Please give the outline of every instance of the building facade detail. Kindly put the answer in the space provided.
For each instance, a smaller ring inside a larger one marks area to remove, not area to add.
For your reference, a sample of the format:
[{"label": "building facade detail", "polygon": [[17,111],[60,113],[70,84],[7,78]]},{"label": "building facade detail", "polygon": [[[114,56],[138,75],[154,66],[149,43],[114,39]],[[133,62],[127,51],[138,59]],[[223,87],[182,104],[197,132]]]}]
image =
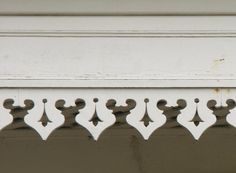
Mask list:
[{"label": "building facade detail", "polygon": [[162,128],[170,128],[172,122],[177,127],[182,127],[197,140],[211,127],[228,126],[236,127],[236,110],[235,106],[236,96],[236,72],[235,68],[236,60],[236,35],[235,16],[227,16],[214,15],[210,16],[178,15],[144,15],[130,16],[123,15],[119,16],[109,15],[101,16],[97,15],[66,15],[62,16],[46,15],[8,15],[0,15],[0,104],[0,127],[3,131],[12,126],[16,128],[33,128],[45,141],[57,129],[76,127],[86,129],[94,140],[98,140],[110,128],[125,124],[126,127],[133,128],[146,140],[150,139],[151,135]]},{"label": "building facade detail", "polygon": [[63,113],[63,110],[70,109],[75,109],[73,120],[79,126],[85,127],[96,141],[104,130],[117,123],[115,112],[122,112],[126,107],[126,123],[135,128],[142,135],[145,140],[148,140],[153,132],[166,124],[169,118],[166,112],[173,110],[178,111],[175,122],[187,129],[192,135],[194,139],[198,140],[207,129],[217,123],[218,116],[213,111],[224,108],[228,110],[225,115],[225,119],[229,125],[236,126],[235,100],[236,96],[235,90],[223,89],[214,90],[212,89],[202,89],[198,90],[190,89],[138,89],[134,90],[124,89],[75,89],[71,90],[61,89],[5,89],[0,91],[0,98],[4,105],[0,109],[1,113],[0,118],[1,128],[3,130],[18,118],[13,116],[15,111],[20,109],[25,111],[23,119],[27,125],[37,131],[43,140],[46,140],[53,131],[63,126],[66,122],[66,117]]}]

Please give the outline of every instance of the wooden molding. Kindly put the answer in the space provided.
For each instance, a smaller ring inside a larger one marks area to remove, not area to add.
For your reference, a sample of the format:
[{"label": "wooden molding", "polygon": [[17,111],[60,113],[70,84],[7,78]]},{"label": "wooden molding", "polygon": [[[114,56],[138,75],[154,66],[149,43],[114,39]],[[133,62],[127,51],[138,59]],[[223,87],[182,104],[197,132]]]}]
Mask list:
[{"label": "wooden molding", "polygon": [[235,87],[236,79],[235,71],[236,55],[235,47],[236,41],[236,32],[235,25],[236,17],[232,16],[160,16],[119,17],[117,16],[103,17],[93,16],[87,17],[63,16],[65,17],[39,16],[34,17],[24,16],[0,16],[0,58],[2,63],[0,65],[0,87],[66,87],[70,88],[89,87],[95,88],[112,87],[148,88],[163,87],[212,87],[216,88],[220,87]]},{"label": "wooden molding", "polygon": [[98,1],[90,0],[38,0],[0,0],[0,14],[3,15],[232,15],[236,14],[236,2],[233,0],[118,0],[100,0]]},{"label": "wooden molding", "polygon": [[[117,113],[127,112],[125,118],[127,124],[138,130],[145,140],[148,140],[153,132],[168,122],[171,121],[186,128],[193,136],[197,140],[210,127],[220,122],[227,126],[226,122],[230,125],[236,127],[236,115],[235,102],[236,94],[235,89],[221,89],[217,90],[211,89],[134,89],[67,89],[41,89],[26,89],[0,89],[0,100],[3,104],[0,107],[0,130],[11,124],[16,128],[20,121],[26,123],[21,128],[30,127],[37,131],[43,140],[46,140],[53,131],[68,124],[68,119],[70,124],[69,127],[73,126],[77,123],[88,130],[94,139],[97,140],[104,130],[118,122],[119,116]],[[173,114],[172,119],[168,113],[171,109]],[[221,111],[220,115],[216,114],[215,111]]]}]

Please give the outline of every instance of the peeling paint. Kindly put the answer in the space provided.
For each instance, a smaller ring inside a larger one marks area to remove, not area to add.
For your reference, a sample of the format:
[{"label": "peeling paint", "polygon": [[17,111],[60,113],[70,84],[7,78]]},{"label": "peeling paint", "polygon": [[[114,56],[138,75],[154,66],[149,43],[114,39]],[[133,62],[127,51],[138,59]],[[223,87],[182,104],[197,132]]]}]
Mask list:
[{"label": "peeling paint", "polygon": [[213,60],[213,67],[216,67],[221,64],[225,62],[225,58],[217,58]]},{"label": "peeling paint", "polygon": [[225,58],[215,58],[213,61],[212,66],[212,70],[217,71],[219,69],[220,65],[221,65],[225,62]]},{"label": "peeling paint", "polygon": [[226,61],[225,60],[225,58],[218,58],[220,59],[215,59],[214,61],[215,63],[220,62]]}]

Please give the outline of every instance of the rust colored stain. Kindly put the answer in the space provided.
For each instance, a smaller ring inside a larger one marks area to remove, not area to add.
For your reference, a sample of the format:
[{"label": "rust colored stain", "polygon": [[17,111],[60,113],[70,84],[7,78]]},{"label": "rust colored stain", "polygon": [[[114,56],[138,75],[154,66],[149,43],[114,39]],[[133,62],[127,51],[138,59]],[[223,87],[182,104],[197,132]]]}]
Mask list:
[{"label": "rust colored stain", "polygon": [[217,94],[220,90],[220,88],[215,88],[214,90]]}]

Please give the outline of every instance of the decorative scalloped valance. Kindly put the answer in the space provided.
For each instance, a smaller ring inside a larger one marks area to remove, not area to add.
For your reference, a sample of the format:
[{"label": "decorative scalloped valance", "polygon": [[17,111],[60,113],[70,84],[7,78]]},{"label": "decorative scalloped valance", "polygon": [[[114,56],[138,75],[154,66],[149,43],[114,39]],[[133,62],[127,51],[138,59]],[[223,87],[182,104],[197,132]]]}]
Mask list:
[{"label": "decorative scalloped valance", "polygon": [[[225,89],[220,89],[216,90],[210,89],[201,89],[197,90],[193,89],[118,89],[29,89],[0,89],[0,99],[3,103],[3,107],[0,108],[0,126],[2,129],[20,118],[29,126],[38,132],[42,139],[46,140],[52,132],[68,123],[68,117],[70,117],[70,123],[76,122],[78,126],[82,126],[87,129],[96,141],[104,130],[118,122],[119,115],[115,114],[118,112],[126,112],[126,123],[138,130],[145,140],[148,140],[152,133],[170,120],[169,111],[175,112],[174,121],[188,130],[197,141],[203,132],[224,118],[227,123],[236,127],[236,116],[235,101],[236,95],[235,90]],[[23,114],[19,117],[14,115],[17,110],[22,110]],[[217,110],[223,110],[226,112],[219,115],[215,114]],[[72,116],[65,113],[71,110],[74,111]]]}]

